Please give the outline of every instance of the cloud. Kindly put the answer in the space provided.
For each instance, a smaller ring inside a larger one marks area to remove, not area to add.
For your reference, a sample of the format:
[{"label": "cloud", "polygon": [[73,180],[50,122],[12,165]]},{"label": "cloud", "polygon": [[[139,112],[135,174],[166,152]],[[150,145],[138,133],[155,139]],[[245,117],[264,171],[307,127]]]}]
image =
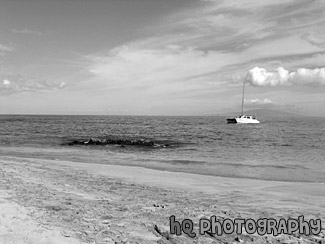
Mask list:
[{"label": "cloud", "polygon": [[166,47],[157,49],[140,47],[132,44],[116,48],[105,54],[95,55],[89,57],[91,64],[88,69],[91,74],[100,79],[110,88],[130,89],[131,88],[145,87],[156,92],[167,92],[183,91],[191,89],[211,89],[211,73],[217,72],[219,68],[226,65],[231,61],[225,60],[225,56],[229,60],[229,56],[219,52],[208,51],[208,52],[189,47],[186,48],[175,45],[170,45]]},{"label": "cloud", "polygon": [[249,70],[246,77],[246,81],[250,84],[254,86],[270,86],[293,85],[305,85],[316,86],[325,85],[325,68],[314,68],[316,69],[300,68],[295,71],[290,72],[282,67],[277,68],[273,71],[268,71],[264,68],[256,67],[250,70]]},{"label": "cloud", "polygon": [[10,86],[10,84],[11,84],[9,80],[5,79],[4,78],[3,83],[2,85],[6,87]]},{"label": "cloud", "polygon": [[279,102],[275,102],[270,99],[266,98],[255,98],[253,99],[245,99],[245,101],[244,105],[246,109],[271,109],[282,110],[288,112],[297,112],[297,110],[296,103]]},{"label": "cloud", "polygon": [[273,103],[270,99],[264,98],[265,99],[254,98],[256,99],[252,99],[246,100],[245,98],[245,104],[261,105],[266,105],[273,104]]},{"label": "cloud", "polygon": [[293,84],[297,84],[316,85],[325,85],[325,68],[308,69],[304,68],[301,68],[294,72],[289,73],[289,82],[290,80]]},{"label": "cloud", "polygon": [[58,84],[58,88],[63,88],[67,86],[67,83],[65,82],[61,82],[59,83]]},{"label": "cloud", "polygon": [[[215,69],[210,74],[197,72],[197,76],[201,75],[212,84],[220,86],[225,82],[232,84],[244,79],[246,72],[249,68],[259,64],[263,67],[278,66],[284,66],[290,71],[300,66],[305,67],[309,64],[323,66],[324,61],[318,63],[324,53],[323,37],[322,36],[325,20],[323,13],[325,9],[325,3],[318,1],[300,1],[296,2],[291,0],[278,1],[272,0],[259,1],[249,0],[238,1],[228,0],[208,0],[192,5],[165,18],[161,25],[155,25],[149,38],[145,38],[126,44],[138,50],[152,50],[157,53],[164,53],[167,46],[177,46],[184,49],[191,46],[193,50],[222,54],[219,60],[213,60]],[[262,81],[260,85],[281,85],[285,80],[285,69],[280,69],[268,79],[270,84],[266,84]],[[181,61],[177,64],[186,65],[189,61]],[[192,73],[192,66],[188,67],[188,72]],[[172,78],[173,71],[169,74]],[[139,72],[143,73],[140,67]],[[221,59],[225,63],[219,62]],[[214,76],[217,72],[218,77]]]},{"label": "cloud", "polygon": [[0,83],[0,94],[8,94],[20,92],[30,91],[45,90],[56,89],[60,89],[65,88],[67,84],[64,82],[52,82],[30,78],[24,77],[22,75],[12,74],[7,74],[6,77],[8,78],[3,79],[2,83]]},{"label": "cloud", "polygon": [[32,35],[36,35],[40,36],[43,35],[43,32],[32,30],[25,28],[27,29],[12,29],[12,32],[18,34],[23,34]]},{"label": "cloud", "polygon": [[0,44],[0,56],[4,56],[6,53],[14,51],[14,48],[12,46]]},{"label": "cloud", "polygon": [[0,51],[6,52],[10,52],[14,50],[13,49],[12,47],[0,44]]},{"label": "cloud", "polygon": [[305,34],[301,37],[313,45],[316,46],[323,48],[325,47],[325,40],[324,36],[323,36],[319,33],[317,33],[317,34],[310,31],[306,33],[303,33]]},{"label": "cloud", "polygon": [[229,0],[225,1],[219,0],[214,1],[201,1],[200,8],[196,5],[172,16],[168,16],[164,33],[171,32],[184,35],[179,35],[183,42],[193,45],[214,47],[218,46],[225,50],[232,51],[241,50],[252,47],[270,40],[281,39],[285,37],[294,36],[298,35],[301,39],[305,30],[310,31],[312,25],[314,30],[319,28],[318,33],[322,33],[325,18],[323,14],[325,5],[322,1],[299,1],[285,0],[281,1],[271,0],[259,1],[249,0],[237,1]]},{"label": "cloud", "polygon": [[244,104],[245,104],[245,108],[253,109],[260,108],[271,108],[280,107],[279,104],[278,104],[267,98],[262,99],[260,98],[256,98],[252,99],[245,99]]}]

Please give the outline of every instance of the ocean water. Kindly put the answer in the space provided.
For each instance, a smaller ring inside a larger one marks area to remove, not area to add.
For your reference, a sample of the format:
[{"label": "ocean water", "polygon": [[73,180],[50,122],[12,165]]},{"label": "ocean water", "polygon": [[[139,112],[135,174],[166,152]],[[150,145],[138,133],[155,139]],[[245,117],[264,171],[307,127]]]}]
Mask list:
[{"label": "ocean water", "polygon": [[[262,124],[227,124],[224,117],[209,116],[203,117],[121,116],[56,116],[34,115],[0,115],[0,155],[5,156],[15,156],[27,158],[44,158],[62,160],[69,160],[93,163],[114,164],[138,166],[169,171],[177,171],[228,177],[261,179],[278,181],[325,182],[325,118],[260,118]],[[67,145],[67,143],[76,140],[85,140],[91,138],[120,138],[126,140],[149,140],[170,145],[166,147],[152,147],[109,145]]]}]

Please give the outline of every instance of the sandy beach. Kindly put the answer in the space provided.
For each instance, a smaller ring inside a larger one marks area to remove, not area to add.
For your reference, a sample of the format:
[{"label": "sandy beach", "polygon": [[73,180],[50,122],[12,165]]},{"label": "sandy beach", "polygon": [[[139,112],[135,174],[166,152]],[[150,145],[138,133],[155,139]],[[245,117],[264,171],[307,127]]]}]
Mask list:
[{"label": "sandy beach", "polygon": [[87,0],[0,0],[0,244],[243,244],[247,243],[268,244],[325,244],[325,0]]},{"label": "sandy beach", "polygon": [[[138,167],[85,163],[57,160],[51,160],[1,156],[0,163],[0,244],[91,243],[325,243],[324,230],[317,235],[301,235],[297,233],[290,235],[281,234],[276,237],[270,234],[263,235],[243,233],[225,234],[221,236],[212,234],[198,235],[199,218],[209,218],[214,214],[218,219],[251,218],[296,218],[301,215],[308,219],[321,219],[325,224],[325,184],[300,183],[227,178],[155,170]],[[186,218],[193,220],[196,236],[193,240],[184,233],[179,236],[170,234],[169,218],[172,214],[180,221]]]}]

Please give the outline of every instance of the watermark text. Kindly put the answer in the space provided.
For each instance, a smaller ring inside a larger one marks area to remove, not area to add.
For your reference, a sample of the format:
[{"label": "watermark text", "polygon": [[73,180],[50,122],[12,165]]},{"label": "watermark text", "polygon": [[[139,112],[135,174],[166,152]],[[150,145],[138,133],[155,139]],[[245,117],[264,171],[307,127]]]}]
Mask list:
[{"label": "watermark text", "polygon": [[[201,236],[207,233],[220,236],[224,234],[230,234],[234,233],[238,234],[242,234],[244,229],[247,234],[257,233],[260,235],[271,234],[275,236],[282,234],[286,234],[291,235],[298,232],[299,234],[308,235],[316,235],[320,233],[322,229],[321,220],[319,219],[310,219],[309,221],[305,220],[303,215],[299,216],[297,219],[293,218],[286,219],[282,218],[277,220],[272,218],[261,218],[256,220],[248,218],[248,219],[239,218],[218,220],[216,216],[214,215],[209,218],[201,218],[199,221],[198,232]],[[193,238],[197,235],[194,229],[194,222],[190,219],[184,219],[181,221],[177,221],[174,215],[169,217],[170,225],[170,233],[173,234],[180,235],[183,233]]]}]

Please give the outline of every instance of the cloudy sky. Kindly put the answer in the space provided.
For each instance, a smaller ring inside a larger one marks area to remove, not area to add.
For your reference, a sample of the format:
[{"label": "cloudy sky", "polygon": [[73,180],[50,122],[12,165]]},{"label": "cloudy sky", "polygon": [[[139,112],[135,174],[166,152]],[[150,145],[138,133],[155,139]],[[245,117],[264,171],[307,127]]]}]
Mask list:
[{"label": "cloudy sky", "polygon": [[309,0],[240,0],[105,0],[1,0],[0,5],[0,113],[47,114],[127,114],[150,115],[193,115],[214,114],[240,111],[242,83],[247,82],[245,109],[260,108],[269,108],[312,115],[325,116],[325,18],[325,1]]}]

